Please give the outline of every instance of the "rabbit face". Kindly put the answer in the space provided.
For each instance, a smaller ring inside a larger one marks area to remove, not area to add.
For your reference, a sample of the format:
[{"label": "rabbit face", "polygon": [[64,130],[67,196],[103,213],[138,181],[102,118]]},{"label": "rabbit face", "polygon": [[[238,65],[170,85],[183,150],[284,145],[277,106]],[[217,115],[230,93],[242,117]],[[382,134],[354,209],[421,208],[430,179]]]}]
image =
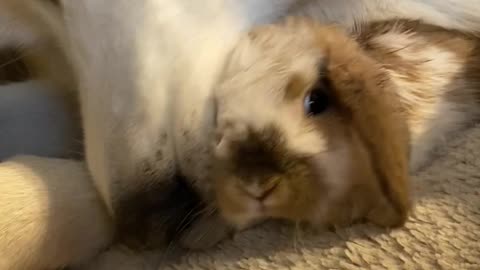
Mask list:
[{"label": "rabbit face", "polygon": [[224,218],[235,226],[243,227],[266,218],[278,218],[321,225],[344,225],[363,218],[383,226],[400,225],[405,221],[409,207],[408,168],[408,131],[405,121],[399,113],[394,87],[380,65],[363,53],[354,40],[335,28],[318,25],[305,19],[290,18],[283,24],[259,27],[250,32],[238,45],[232,53],[216,93],[217,107],[217,134],[214,146],[215,165],[213,175],[217,204]]}]

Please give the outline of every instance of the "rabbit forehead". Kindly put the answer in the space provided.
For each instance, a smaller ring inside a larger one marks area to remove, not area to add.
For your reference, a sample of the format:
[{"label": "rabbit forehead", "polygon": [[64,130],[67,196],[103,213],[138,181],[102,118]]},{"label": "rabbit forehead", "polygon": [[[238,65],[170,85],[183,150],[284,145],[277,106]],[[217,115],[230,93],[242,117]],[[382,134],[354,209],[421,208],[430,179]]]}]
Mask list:
[{"label": "rabbit forehead", "polygon": [[314,32],[302,35],[297,35],[293,32],[283,28],[272,26],[264,29],[260,28],[256,31],[251,32],[243,37],[231,53],[226,72],[228,78],[237,75],[243,75],[255,79],[267,77],[280,76],[287,77],[292,74],[296,73],[301,74],[307,78],[314,79],[316,75],[316,68],[322,59],[324,54],[323,49],[319,46]]},{"label": "rabbit forehead", "polygon": [[249,37],[240,41],[232,53],[222,81],[215,94],[217,99],[219,120],[226,119],[233,122],[240,122],[258,130],[271,125],[276,126],[285,138],[289,148],[301,154],[309,154],[322,151],[325,147],[324,136],[313,128],[311,121],[305,118],[303,103],[306,94],[318,79],[320,70],[324,63],[324,53],[307,38],[296,39],[288,33],[274,33],[268,41],[254,40]]}]

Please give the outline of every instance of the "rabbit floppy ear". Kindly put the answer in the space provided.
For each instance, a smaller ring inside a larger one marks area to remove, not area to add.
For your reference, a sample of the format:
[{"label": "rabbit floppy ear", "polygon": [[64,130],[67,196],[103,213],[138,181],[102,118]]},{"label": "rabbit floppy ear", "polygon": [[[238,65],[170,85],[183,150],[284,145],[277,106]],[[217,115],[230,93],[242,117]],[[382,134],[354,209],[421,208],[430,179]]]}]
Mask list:
[{"label": "rabbit floppy ear", "polygon": [[405,222],[410,208],[409,195],[409,134],[406,122],[398,108],[398,99],[395,95],[395,89],[388,77],[375,61],[364,54],[358,46],[342,35],[325,33],[321,35],[322,39],[329,38],[335,38],[330,42],[322,42],[322,44],[331,44],[332,48],[326,48],[329,53],[326,63],[326,72],[339,105],[347,111],[353,128],[368,152],[372,168],[382,194],[381,198],[375,199],[375,203],[366,216],[369,221],[382,226],[399,226]]}]

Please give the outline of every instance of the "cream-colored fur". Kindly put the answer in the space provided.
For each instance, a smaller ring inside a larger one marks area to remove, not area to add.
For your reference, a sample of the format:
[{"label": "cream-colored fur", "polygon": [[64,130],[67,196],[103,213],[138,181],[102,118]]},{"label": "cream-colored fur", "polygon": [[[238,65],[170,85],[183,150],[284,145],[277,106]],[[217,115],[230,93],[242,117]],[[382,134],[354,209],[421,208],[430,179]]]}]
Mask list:
[{"label": "cream-colored fur", "polygon": [[0,222],[0,269],[5,270],[34,270],[55,269],[61,266],[74,264],[82,262],[92,257],[110,242],[112,236],[111,221],[108,217],[93,186],[83,163],[65,160],[27,156],[19,156],[8,161],[0,163],[0,189],[1,193]]},{"label": "cream-colored fur", "polygon": [[[5,0],[0,3],[0,21],[5,22],[0,29],[0,45],[22,45],[26,48],[33,48],[44,41],[56,40],[64,50],[73,67],[78,82],[85,135],[86,157],[89,171],[109,213],[115,215],[117,201],[139,186],[159,180],[136,174],[139,166],[146,161],[159,173],[169,175],[177,167],[191,180],[203,180],[209,137],[211,133],[211,89],[220,73],[226,57],[240,35],[254,24],[272,21],[288,12],[303,12],[308,7],[318,20],[335,21],[352,27],[355,22],[398,16],[423,19],[431,23],[472,31],[480,28],[479,6],[476,0],[454,1],[415,0],[401,1],[387,0],[341,1],[249,0],[245,1],[211,0],[195,3],[191,1],[143,0],[133,2],[129,0],[59,0],[61,7],[45,6],[48,1]],[[7,212],[0,222],[10,223],[9,231],[0,231],[2,238],[24,226],[22,220]],[[68,242],[49,241],[47,245],[71,252],[71,263],[82,257]],[[37,249],[45,266],[62,265],[68,261],[48,256],[50,248]],[[28,247],[20,248],[21,242],[0,241],[0,251],[18,247],[17,258],[25,258]],[[70,235],[82,235],[93,230],[69,225],[62,228]],[[82,211],[96,213],[102,208],[102,204],[78,204]],[[37,203],[54,211],[53,217],[62,217],[63,213],[39,198]],[[205,193],[209,190],[208,185],[200,181],[199,189]],[[69,184],[55,189],[55,193],[61,193],[60,188],[69,190],[75,186]],[[41,177],[47,184],[57,180]],[[8,203],[20,205],[13,197]],[[199,161],[192,166],[187,158]],[[158,152],[162,152],[162,161],[157,160]],[[45,237],[37,235],[27,235],[27,237]],[[14,258],[6,256],[7,263]],[[90,219],[91,224],[99,219]],[[100,223],[90,225],[102,227]]]}]

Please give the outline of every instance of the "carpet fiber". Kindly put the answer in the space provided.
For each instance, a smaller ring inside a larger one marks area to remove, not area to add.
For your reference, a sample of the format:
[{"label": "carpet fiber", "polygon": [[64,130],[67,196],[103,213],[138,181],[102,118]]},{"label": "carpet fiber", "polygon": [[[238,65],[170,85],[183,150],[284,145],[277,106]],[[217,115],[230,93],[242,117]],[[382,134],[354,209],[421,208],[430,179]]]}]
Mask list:
[{"label": "carpet fiber", "polygon": [[274,224],[268,224],[239,234],[233,240],[225,242],[215,249],[199,253],[191,253],[181,256],[173,255],[174,251],[163,251],[138,254],[117,247],[103,254],[93,263],[81,270],[115,270],[199,269],[247,269],[251,270],[286,269],[383,269],[480,269],[480,125],[468,130],[450,141],[433,163],[413,177],[416,200],[414,211],[404,228],[391,231],[387,231],[367,225],[360,225],[335,232],[300,232],[289,226]]}]

